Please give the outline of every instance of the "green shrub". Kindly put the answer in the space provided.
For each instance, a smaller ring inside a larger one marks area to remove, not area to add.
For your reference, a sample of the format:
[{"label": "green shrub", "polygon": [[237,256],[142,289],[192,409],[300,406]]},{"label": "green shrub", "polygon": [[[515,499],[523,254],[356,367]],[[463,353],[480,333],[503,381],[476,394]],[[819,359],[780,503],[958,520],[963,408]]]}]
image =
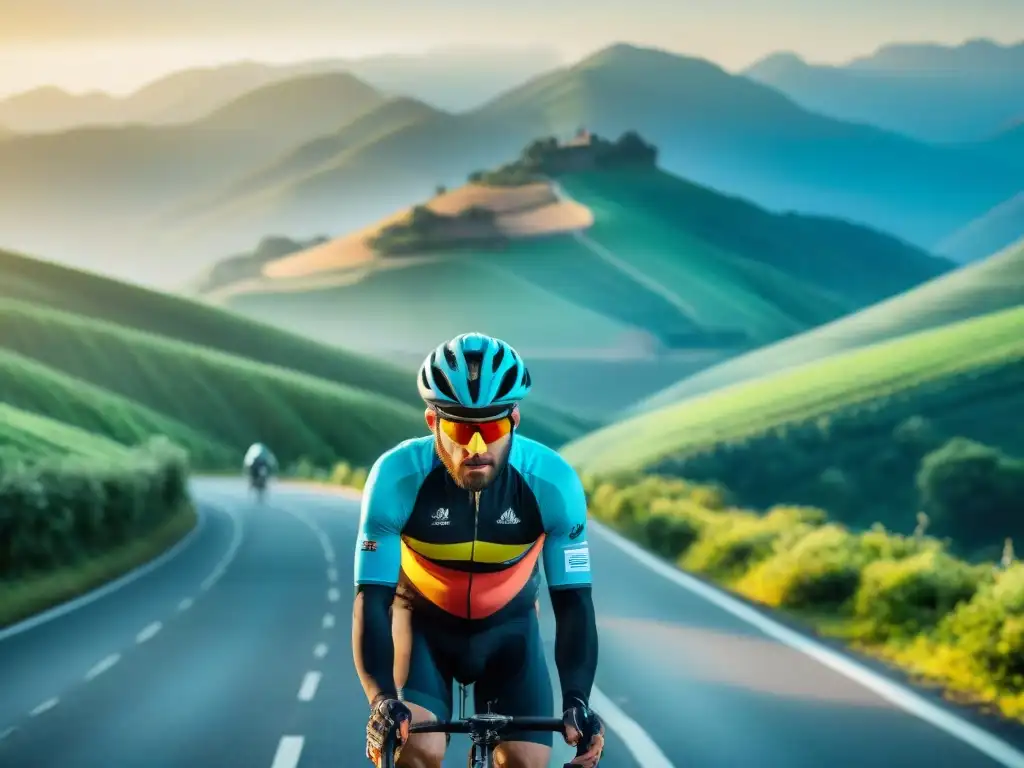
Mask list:
[{"label": "green shrub", "polygon": [[998,684],[1019,691],[1024,690],[1024,564],[1015,563],[982,585],[971,600],[960,605],[941,622],[938,632],[939,637],[957,648],[968,658],[981,665]]},{"label": "green shrub", "polygon": [[824,515],[820,510],[798,507],[776,507],[763,516],[741,511],[724,512],[711,524],[707,526],[702,537],[689,551],[682,562],[689,569],[727,580],[736,578],[752,566],[770,556],[777,546],[789,546],[824,520]]},{"label": "green shrub", "polygon": [[837,611],[846,606],[856,593],[860,580],[861,570],[867,560],[867,554],[858,536],[837,525],[829,524],[809,531],[791,546],[776,549],[773,555],[753,568],[737,585],[737,589],[745,595],[771,606],[805,610],[824,609]]},{"label": "green shrub", "polygon": [[653,501],[641,526],[642,542],[654,552],[668,559],[675,560],[684,555],[703,533],[711,520],[711,513],[693,502],[682,499],[661,498]]},{"label": "green shrub", "polygon": [[0,580],[48,571],[77,562],[84,556],[103,551],[149,532],[164,522],[187,501],[188,460],[185,451],[163,439],[154,439],[128,453],[127,458],[116,463],[72,457],[57,457],[7,468],[0,477]]},{"label": "green shrub", "polygon": [[868,621],[866,632],[870,639],[884,639],[897,636],[907,636],[935,626],[940,619],[962,602],[968,600],[973,596],[981,581],[981,571],[939,550],[931,549],[899,560],[881,559],[868,564],[862,572],[860,587],[855,598],[855,612],[857,616]]}]

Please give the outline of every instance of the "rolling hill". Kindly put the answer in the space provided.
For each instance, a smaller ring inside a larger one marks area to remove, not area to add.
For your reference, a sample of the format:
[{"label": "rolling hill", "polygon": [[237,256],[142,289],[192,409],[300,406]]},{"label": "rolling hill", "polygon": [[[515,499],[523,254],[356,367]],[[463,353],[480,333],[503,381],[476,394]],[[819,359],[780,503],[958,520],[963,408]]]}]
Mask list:
[{"label": "rolling hill", "polygon": [[741,503],[763,508],[780,503],[812,504],[826,509],[845,522],[865,526],[882,519],[893,529],[910,533],[917,508],[914,478],[923,456],[957,435],[1019,453],[1024,446],[1018,418],[1024,403],[1024,305],[1011,308],[904,336],[773,373],[616,422],[563,447],[563,455],[579,469],[596,473],[640,469],[725,484]]},{"label": "rolling hill", "polygon": [[[400,211],[375,225],[264,266],[262,276],[213,290],[206,298],[292,330],[407,364],[437,341],[473,326],[510,340],[530,361],[538,393],[566,410],[592,415],[614,410],[674,377],[820,324],[947,271],[953,265],[885,235],[839,221],[794,215],[780,216],[669,175],[651,166],[621,166],[560,173],[556,179],[506,185],[471,183],[435,197],[425,206],[443,221],[466,222],[457,217],[475,209],[488,211],[494,218],[490,241],[470,224],[456,224],[436,242],[393,256],[373,244],[385,229],[409,221],[410,211]],[[485,288],[500,285],[501,303]],[[361,331],[368,319],[374,326],[373,336]]]},{"label": "rolling hill", "polygon": [[907,292],[820,327],[730,360],[700,372],[636,404],[628,410],[632,414],[656,411],[667,406],[707,395],[719,389],[725,389],[891,339],[961,321],[992,312],[1024,305],[1024,239],[1014,246],[984,260],[944,275]]},{"label": "rolling hill", "polygon": [[963,263],[970,263],[998,251],[1024,237],[1024,192],[1020,192],[955,232],[943,240],[935,249],[936,253]]},{"label": "rolling hill", "polygon": [[979,140],[997,130],[1002,124],[1024,111],[1024,97],[1019,84],[1024,68],[1024,43],[1006,46],[987,40],[971,40],[957,47],[928,44],[897,44],[884,46],[873,54],[839,66],[811,65],[793,53],[775,53],[749,67],[743,75],[783,92],[807,109],[844,120],[866,123],[931,142],[958,142]]},{"label": "rolling hill", "polygon": [[355,226],[337,201],[344,200],[357,209],[363,222],[387,215],[398,204],[412,204],[437,184],[456,185],[471,171],[501,163],[535,136],[552,134],[567,137],[584,125],[598,134],[616,136],[627,130],[637,130],[660,147],[662,165],[668,170],[724,192],[740,195],[773,210],[793,210],[852,219],[929,246],[1019,191],[1024,174],[966,147],[935,147],[863,125],[844,123],[808,112],[774,90],[727,73],[709,62],[626,45],[613,45],[573,65],[536,78],[473,111],[454,116],[430,115],[326,162],[313,171],[304,167],[288,181],[274,174],[271,184],[252,186],[245,196],[205,212],[212,230],[222,213],[233,224],[266,220],[279,232],[286,221],[298,221],[294,234],[311,234]]},{"label": "rolling hill", "polygon": [[[200,121],[184,125],[155,127],[138,125],[84,128],[60,133],[21,136],[0,143],[0,236],[20,249],[44,252],[67,263],[95,268],[144,283],[167,282],[168,276],[196,270],[203,257],[189,269],[187,250],[160,250],[159,233],[151,225],[162,211],[205,189],[215,188],[305,141],[332,131],[383,101],[384,96],[344,72],[306,76],[264,86],[227,104]],[[139,251],[151,255],[140,259]]]},{"label": "rolling hill", "polygon": [[[264,439],[286,463],[302,456],[324,463],[340,457],[364,465],[400,439],[423,433],[422,410],[411,372],[300,338],[215,308],[0,251],[0,396],[11,406],[110,437],[125,444],[154,431],[181,441],[204,465],[235,465],[248,443]],[[557,446],[591,426],[536,403],[530,424],[524,419],[524,433]]]}]

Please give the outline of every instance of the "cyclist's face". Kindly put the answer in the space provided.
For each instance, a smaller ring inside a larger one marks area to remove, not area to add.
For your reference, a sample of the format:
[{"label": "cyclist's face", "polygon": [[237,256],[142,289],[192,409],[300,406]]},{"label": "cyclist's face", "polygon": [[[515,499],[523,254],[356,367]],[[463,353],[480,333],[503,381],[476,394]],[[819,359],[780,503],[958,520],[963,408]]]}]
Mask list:
[{"label": "cyclist's face", "polygon": [[[488,428],[469,434],[458,434],[467,430],[453,429],[442,420],[439,429],[437,413],[428,408],[425,413],[428,428],[437,435],[438,447],[441,456],[453,477],[460,486],[472,491],[480,491],[494,480],[507,457],[512,432]],[[518,426],[520,417],[517,406],[510,417],[512,427]],[[496,436],[490,437],[489,432],[495,432]]]}]

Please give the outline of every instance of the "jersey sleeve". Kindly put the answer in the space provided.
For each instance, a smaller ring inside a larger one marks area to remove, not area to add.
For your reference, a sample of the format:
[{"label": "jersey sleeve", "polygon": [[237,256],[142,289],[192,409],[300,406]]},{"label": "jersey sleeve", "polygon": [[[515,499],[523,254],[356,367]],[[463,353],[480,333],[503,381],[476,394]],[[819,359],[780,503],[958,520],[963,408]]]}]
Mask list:
[{"label": "jersey sleeve", "polygon": [[587,533],[587,509],[585,493],[578,475],[562,458],[552,452],[552,458],[543,464],[543,473],[536,483],[536,491],[546,534],[543,552],[544,567],[549,589],[560,589],[590,586],[592,582],[590,556]]},{"label": "jersey sleeve", "polygon": [[354,585],[371,584],[396,586],[399,579],[401,563],[401,533],[410,513],[410,503],[401,491],[406,485],[401,468],[402,456],[390,452],[379,458],[369,472],[362,497],[360,518],[354,558]]}]

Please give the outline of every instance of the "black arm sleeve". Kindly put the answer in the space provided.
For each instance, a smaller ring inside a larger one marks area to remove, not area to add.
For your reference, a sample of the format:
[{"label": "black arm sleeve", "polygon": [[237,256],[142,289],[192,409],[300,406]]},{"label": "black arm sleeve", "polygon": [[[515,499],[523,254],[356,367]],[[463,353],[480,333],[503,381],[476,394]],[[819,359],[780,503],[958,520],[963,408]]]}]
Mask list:
[{"label": "black arm sleeve", "polygon": [[591,587],[583,587],[554,589],[550,590],[553,611],[556,621],[555,660],[562,693],[563,711],[581,703],[588,706],[596,671],[598,654],[598,639]]},{"label": "black arm sleeve", "polygon": [[391,698],[397,698],[397,690],[394,679],[394,645],[391,620],[391,607],[395,592],[395,587],[367,584],[358,587],[353,624],[353,644],[356,666],[361,678],[370,683],[367,693],[372,700],[378,694],[384,694]]}]

